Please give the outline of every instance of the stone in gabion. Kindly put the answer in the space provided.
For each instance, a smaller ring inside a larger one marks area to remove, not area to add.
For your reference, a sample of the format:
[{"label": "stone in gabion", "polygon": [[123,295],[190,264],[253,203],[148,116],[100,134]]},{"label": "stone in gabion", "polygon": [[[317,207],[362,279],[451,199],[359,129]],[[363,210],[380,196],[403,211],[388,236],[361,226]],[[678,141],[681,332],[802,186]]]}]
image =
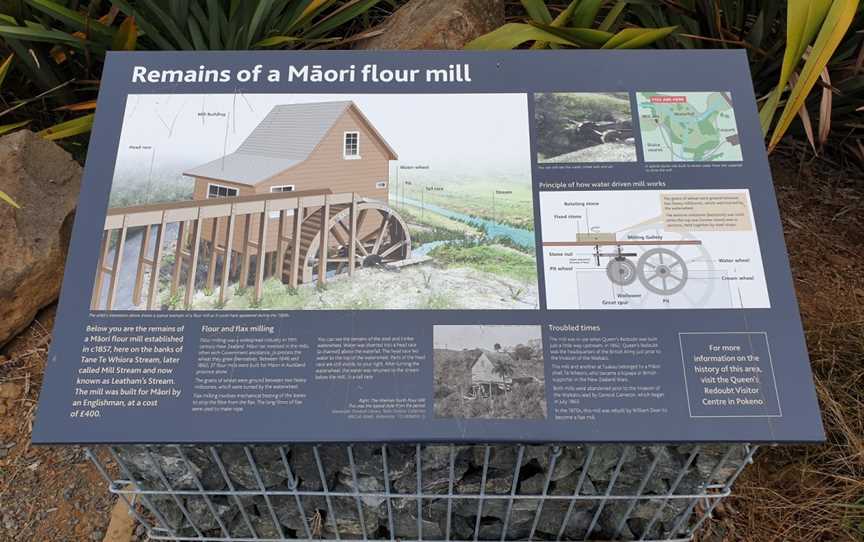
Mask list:
[{"label": "stone in gabion", "polygon": [[[386,477],[384,448],[380,445],[353,445],[350,456],[345,445],[249,446],[254,461],[251,465],[244,447],[215,447],[226,473],[218,467],[210,447],[183,447],[185,458],[173,447],[119,447],[118,455],[141,489],[165,491],[162,474],[174,489],[197,490],[199,481],[206,490],[225,491],[229,483],[245,495],[210,495],[210,503],[201,495],[177,495],[179,503],[169,495],[151,495],[150,505],[160,511],[169,529],[182,536],[197,537],[193,524],[206,536],[223,536],[220,521],[233,537],[252,537],[250,523],[257,537],[317,538],[388,539],[412,540],[419,537],[418,524],[424,539],[445,539],[449,531],[451,540],[473,540],[476,530],[478,540],[500,540],[506,522],[506,539],[526,538],[534,529],[534,538],[549,539],[583,539],[596,515],[591,539],[608,539],[617,534],[619,540],[667,537],[693,501],[687,496],[697,494],[729,447],[704,445],[684,472],[692,446],[627,446],[613,444],[594,446],[590,464],[585,465],[589,448],[582,446],[525,445],[515,485],[515,499],[510,500],[520,447],[513,445],[490,445],[483,484],[485,446],[430,445],[421,447],[419,459],[424,496],[418,522],[417,493],[417,449],[415,445],[386,445]],[[734,473],[745,457],[743,447],[731,454],[729,464],[718,468],[715,483]],[[601,505],[600,495],[639,497],[640,486],[642,499],[612,499]],[[580,483],[578,500],[553,498],[573,495]],[[260,494],[262,484],[270,501]],[[654,472],[645,478],[655,460]],[[616,479],[614,473],[620,462],[621,468]],[[319,492],[312,496],[295,492]],[[454,499],[445,498],[452,489]]]}]

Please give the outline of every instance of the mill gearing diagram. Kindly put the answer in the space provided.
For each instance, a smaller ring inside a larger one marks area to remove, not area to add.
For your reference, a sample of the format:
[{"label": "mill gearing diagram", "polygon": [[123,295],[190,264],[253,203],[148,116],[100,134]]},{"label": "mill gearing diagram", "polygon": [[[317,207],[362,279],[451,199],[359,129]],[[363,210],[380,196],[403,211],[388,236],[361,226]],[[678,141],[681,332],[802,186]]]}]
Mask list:
[{"label": "mill gearing diagram", "polygon": [[758,240],[747,190],[625,190],[617,191],[541,192],[544,271],[547,303],[550,309],[654,309],[765,308],[770,306]]}]

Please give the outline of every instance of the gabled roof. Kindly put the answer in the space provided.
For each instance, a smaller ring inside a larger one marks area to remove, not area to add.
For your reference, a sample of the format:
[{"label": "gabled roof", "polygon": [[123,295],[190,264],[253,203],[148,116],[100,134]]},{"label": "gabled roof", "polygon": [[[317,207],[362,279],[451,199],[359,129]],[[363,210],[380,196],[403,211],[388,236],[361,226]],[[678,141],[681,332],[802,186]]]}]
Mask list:
[{"label": "gabled roof", "polygon": [[268,179],[281,172],[302,162],[308,158],[340,117],[350,108],[355,111],[370,130],[384,146],[392,159],[396,159],[396,154],[352,101],[325,102],[276,105],[233,153],[196,167],[184,173],[185,175],[252,185]]},{"label": "gabled roof", "polygon": [[508,353],[504,352],[498,352],[487,350],[483,350],[481,355],[475,360],[475,364],[481,358],[483,354],[495,365],[497,366],[502,363],[512,363],[513,359]]}]

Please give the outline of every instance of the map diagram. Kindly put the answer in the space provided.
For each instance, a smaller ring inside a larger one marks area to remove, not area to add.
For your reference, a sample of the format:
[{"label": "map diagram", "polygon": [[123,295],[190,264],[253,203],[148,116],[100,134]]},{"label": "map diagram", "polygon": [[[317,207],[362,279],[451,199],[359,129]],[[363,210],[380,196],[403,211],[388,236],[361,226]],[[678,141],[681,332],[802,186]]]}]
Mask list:
[{"label": "map diagram", "polygon": [[760,249],[747,190],[624,190],[614,191],[540,192],[544,269],[547,305],[549,309],[675,309],[770,308]]},{"label": "map diagram", "polygon": [[668,93],[638,92],[637,100],[643,151],[645,162],[737,162],[743,159],[731,96],[729,92],[698,92]]}]

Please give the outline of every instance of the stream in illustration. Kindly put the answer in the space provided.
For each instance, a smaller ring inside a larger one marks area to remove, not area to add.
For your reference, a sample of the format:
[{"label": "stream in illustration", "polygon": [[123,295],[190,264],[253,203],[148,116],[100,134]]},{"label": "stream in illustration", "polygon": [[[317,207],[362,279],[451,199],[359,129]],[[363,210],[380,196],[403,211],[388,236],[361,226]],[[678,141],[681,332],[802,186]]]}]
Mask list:
[{"label": "stream in illustration", "polygon": [[520,246],[533,249],[535,245],[535,235],[533,231],[523,229],[496,222],[485,218],[468,215],[429,203],[405,197],[399,197],[397,201],[401,204],[408,205],[427,210],[451,219],[457,220],[482,229],[489,238],[504,237]]}]

